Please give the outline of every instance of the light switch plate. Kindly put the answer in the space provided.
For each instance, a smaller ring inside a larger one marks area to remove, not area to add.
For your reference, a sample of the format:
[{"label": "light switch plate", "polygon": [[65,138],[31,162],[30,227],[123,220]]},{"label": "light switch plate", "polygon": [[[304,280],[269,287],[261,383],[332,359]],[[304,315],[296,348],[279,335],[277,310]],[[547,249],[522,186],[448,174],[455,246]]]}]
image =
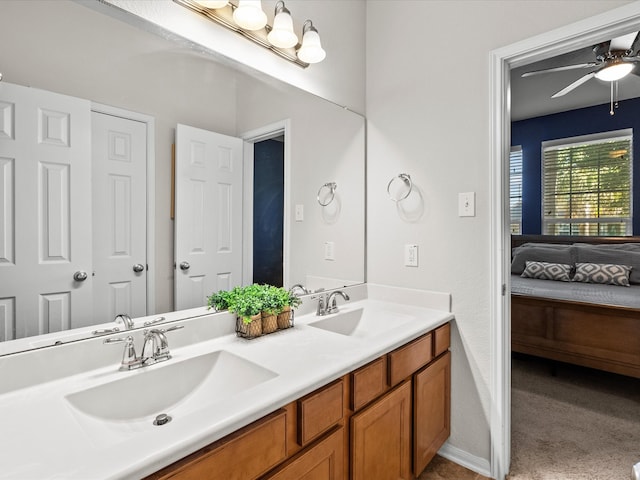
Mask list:
[{"label": "light switch plate", "polygon": [[296,221],[300,222],[304,220],[304,205],[302,204],[296,204],[295,207],[295,221]]},{"label": "light switch plate", "polygon": [[324,258],[325,260],[334,261],[335,259],[335,246],[334,242],[332,242],[328,241],[324,243]]},{"label": "light switch plate", "polygon": [[459,193],[458,212],[459,217],[475,217],[475,192],[467,192],[465,193]]},{"label": "light switch plate", "polygon": [[405,266],[414,267],[418,267],[418,245],[414,244],[405,245],[405,257],[404,262]]}]

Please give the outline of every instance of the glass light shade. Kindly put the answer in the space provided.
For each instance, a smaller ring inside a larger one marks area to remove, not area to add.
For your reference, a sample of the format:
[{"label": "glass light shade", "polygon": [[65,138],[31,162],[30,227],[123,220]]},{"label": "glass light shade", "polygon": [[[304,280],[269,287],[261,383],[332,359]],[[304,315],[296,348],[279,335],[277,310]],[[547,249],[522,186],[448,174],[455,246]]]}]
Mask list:
[{"label": "glass light shade", "polygon": [[196,4],[197,3],[202,6],[209,9],[219,9],[224,7],[228,4],[228,0],[196,0]]},{"label": "glass light shade", "polygon": [[298,58],[305,63],[317,63],[322,61],[326,57],[326,53],[321,46],[319,34],[313,30],[309,30],[304,33],[302,44],[297,53]]},{"label": "glass light shade", "polygon": [[293,23],[290,14],[285,11],[282,11],[275,16],[272,30],[267,36],[268,41],[273,45],[280,48],[288,48],[293,47],[298,43],[298,39],[293,30]]},{"label": "glass light shade", "polygon": [[238,6],[233,13],[233,18],[237,25],[243,29],[252,31],[264,28],[267,22],[267,17],[262,8],[260,0],[240,0]]},{"label": "glass light shade", "polygon": [[634,67],[634,64],[621,62],[620,63],[616,63],[601,70],[595,74],[596,78],[606,81],[610,81],[610,82],[618,80],[629,74]]}]

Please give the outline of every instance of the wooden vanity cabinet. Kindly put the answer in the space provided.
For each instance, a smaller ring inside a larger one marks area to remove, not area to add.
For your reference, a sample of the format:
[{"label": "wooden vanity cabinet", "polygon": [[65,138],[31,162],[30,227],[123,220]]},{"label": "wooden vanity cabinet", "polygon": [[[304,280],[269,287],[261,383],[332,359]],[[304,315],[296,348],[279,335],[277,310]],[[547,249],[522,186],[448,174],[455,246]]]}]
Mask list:
[{"label": "wooden vanity cabinet", "polygon": [[294,402],[148,477],[148,479],[179,480],[211,479],[230,480],[329,480],[414,479],[421,473],[450,434],[450,327],[447,323]]}]

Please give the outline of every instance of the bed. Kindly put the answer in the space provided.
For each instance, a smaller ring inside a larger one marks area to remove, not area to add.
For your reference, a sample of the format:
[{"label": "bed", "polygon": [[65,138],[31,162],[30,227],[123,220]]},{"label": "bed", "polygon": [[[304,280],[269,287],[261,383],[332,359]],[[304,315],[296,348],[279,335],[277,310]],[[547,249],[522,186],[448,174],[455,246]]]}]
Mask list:
[{"label": "bed", "polygon": [[578,237],[521,235],[512,237],[511,314],[511,331],[512,351],[640,378],[640,237]]}]

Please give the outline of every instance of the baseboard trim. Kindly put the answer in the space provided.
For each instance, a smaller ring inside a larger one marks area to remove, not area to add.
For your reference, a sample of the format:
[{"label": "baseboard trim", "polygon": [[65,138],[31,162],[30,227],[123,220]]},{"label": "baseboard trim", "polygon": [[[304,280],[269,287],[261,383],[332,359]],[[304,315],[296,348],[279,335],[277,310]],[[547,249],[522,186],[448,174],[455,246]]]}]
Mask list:
[{"label": "baseboard trim", "polygon": [[447,459],[484,476],[491,478],[491,471],[490,462],[486,459],[478,457],[456,447],[447,442],[446,442],[437,453],[439,455]]}]

